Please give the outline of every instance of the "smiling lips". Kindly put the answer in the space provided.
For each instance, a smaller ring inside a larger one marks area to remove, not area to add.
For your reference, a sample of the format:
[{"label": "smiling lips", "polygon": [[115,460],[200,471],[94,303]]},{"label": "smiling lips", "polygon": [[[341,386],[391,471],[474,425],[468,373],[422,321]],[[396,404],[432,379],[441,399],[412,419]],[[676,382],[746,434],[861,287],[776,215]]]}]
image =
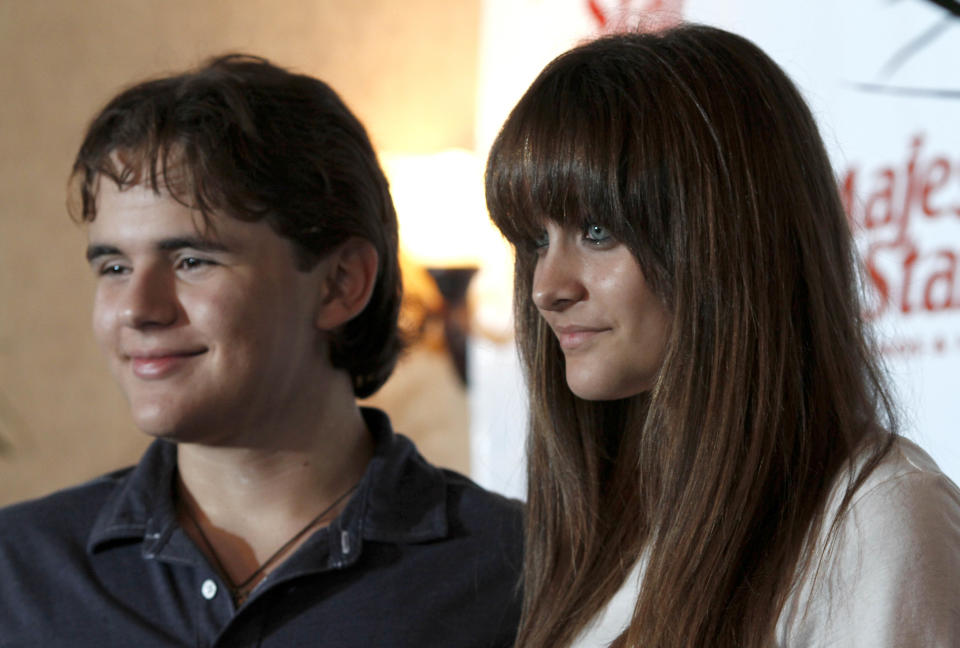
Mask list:
[{"label": "smiling lips", "polygon": [[573,325],[568,326],[558,326],[553,329],[558,339],[559,344],[564,351],[573,351],[590,341],[595,337],[600,334],[610,330],[609,328],[588,327]]},{"label": "smiling lips", "polygon": [[132,353],[127,356],[130,360],[133,374],[137,377],[146,380],[153,380],[163,378],[174,372],[188,362],[192,358],[205,353],[206,349],[187,351],[156,351],[142,354]]}]

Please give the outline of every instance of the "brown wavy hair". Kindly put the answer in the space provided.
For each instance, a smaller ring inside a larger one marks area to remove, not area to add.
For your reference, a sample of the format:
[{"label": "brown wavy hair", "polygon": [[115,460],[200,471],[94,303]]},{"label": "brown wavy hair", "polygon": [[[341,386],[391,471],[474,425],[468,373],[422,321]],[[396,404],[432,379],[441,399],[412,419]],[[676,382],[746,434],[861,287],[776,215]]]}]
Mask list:
[{"label": "brown wavy hair", "polygon": [[114,97],[91,122],[72,169],[70,211],[77,220],[88,222],[96,219],[98,182],[105,177],[122,187],[144,182],[157,191],[162,189],[186,205],[198,209],[205,218],[217,211],[247,222],[264,220],[280,235],[294,242],[300,267],[306,270],[352,235],[371,241],[379,256],[379,270],[372,297],[363,311],[331,336],[330,358],[334,366],[349,371],[356,396],[365,398],[377,390],[391,374],[402,346],[397,326],[402,289],[398,258],[398,225],[388,185],[364,127],[330,87],[318,79],[285,70],[262,58],[237,53],[214,58],[196,70],[137,84]]},{"label": "brown wavy hair", "polygon": [[[861,284],[849,229],[831,167],[813,117],[797,89],[773,61],[747,39],[714,28],[686,24],[665,32],[610,36],[579,46],[550,62],[514,108],[491,149],[486,174],[487,201],[493,220],[516,248],[515,308],[518,343],[530,394],[528,508],[523,611],[517,646],[554,648],[568,644],[610,599],[642,552],[648,561],[631,623],[617,645],[659,647],[756,647],[772,645],[777,617],[795,581],[818,560],[803,551],[805,540],[823,526],[828,491],[856,453],[868,452],[865,467],[850,477],[842,507],[892,444],[896,415],[861,316]],[[600,223],[633,252],[647,280],[670,314],[670,330],[659,377],[652,391],[613,402],[589,402],[575,397],[566,385],[562,350],[529,297],[543,218],[571,227]]]}]

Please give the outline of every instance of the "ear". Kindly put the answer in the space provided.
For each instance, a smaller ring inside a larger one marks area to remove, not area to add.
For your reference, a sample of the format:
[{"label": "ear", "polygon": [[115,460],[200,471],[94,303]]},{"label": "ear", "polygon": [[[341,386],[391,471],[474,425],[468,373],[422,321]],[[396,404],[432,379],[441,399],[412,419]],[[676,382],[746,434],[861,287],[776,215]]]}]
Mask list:
[{"label": "ear", "polygon": [[370,299],[375,285],[379,263],[378,255],[371,241],[358,237],[351,237],[331,252],[323,261],[326,270],[316,324],[319,329],[329,331],[341,326],[358,315],[366,306]]}]

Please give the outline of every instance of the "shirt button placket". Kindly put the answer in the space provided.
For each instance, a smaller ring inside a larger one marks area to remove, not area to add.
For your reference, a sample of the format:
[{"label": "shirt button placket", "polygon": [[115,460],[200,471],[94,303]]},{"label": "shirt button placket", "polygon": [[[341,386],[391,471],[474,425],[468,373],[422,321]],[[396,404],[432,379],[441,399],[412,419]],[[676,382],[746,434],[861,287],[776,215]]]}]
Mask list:
[{"label": "shirt button placket", "polygon": [[216,583],[211,579],[205,579],[201,586],[201,595],[208,601],[213,599],[217,594],[219,589]]},{"label": "shirt button placket", "polygon": [[217,637],[223,633],[235,617],[236,612],[227,588],[218,580],[214,574],[207,572],[194,581],[194,600],[196,604],[196,614],[197,644],[198,648],[205,648],[216,645],[215,641]]}]

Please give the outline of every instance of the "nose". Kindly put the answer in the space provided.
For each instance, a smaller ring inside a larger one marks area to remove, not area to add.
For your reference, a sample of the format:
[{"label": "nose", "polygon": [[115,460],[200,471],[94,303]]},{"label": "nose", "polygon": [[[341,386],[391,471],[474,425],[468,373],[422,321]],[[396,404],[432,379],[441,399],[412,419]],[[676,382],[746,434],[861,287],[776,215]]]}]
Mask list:
[{"label": "nose", "polygon": [[580,264],[575,254],[569,254],[564,245],[558,241],[556,244],[552,243],[540,257],[535,268],[532,289],[532,298],[537,308],[542,311],[561,311],[583,299],[586,293],[586,288],[580,276]]},{"label": "nose", "polygon": [[119,320],[123,325],[134,328],[140,328],[160,326],[167,326],[175,322],[180,311],[177,301],[174,280],[170,273],[156,267],[144,267],[133,272],[126,283],[120,301],[117,305]]}]

